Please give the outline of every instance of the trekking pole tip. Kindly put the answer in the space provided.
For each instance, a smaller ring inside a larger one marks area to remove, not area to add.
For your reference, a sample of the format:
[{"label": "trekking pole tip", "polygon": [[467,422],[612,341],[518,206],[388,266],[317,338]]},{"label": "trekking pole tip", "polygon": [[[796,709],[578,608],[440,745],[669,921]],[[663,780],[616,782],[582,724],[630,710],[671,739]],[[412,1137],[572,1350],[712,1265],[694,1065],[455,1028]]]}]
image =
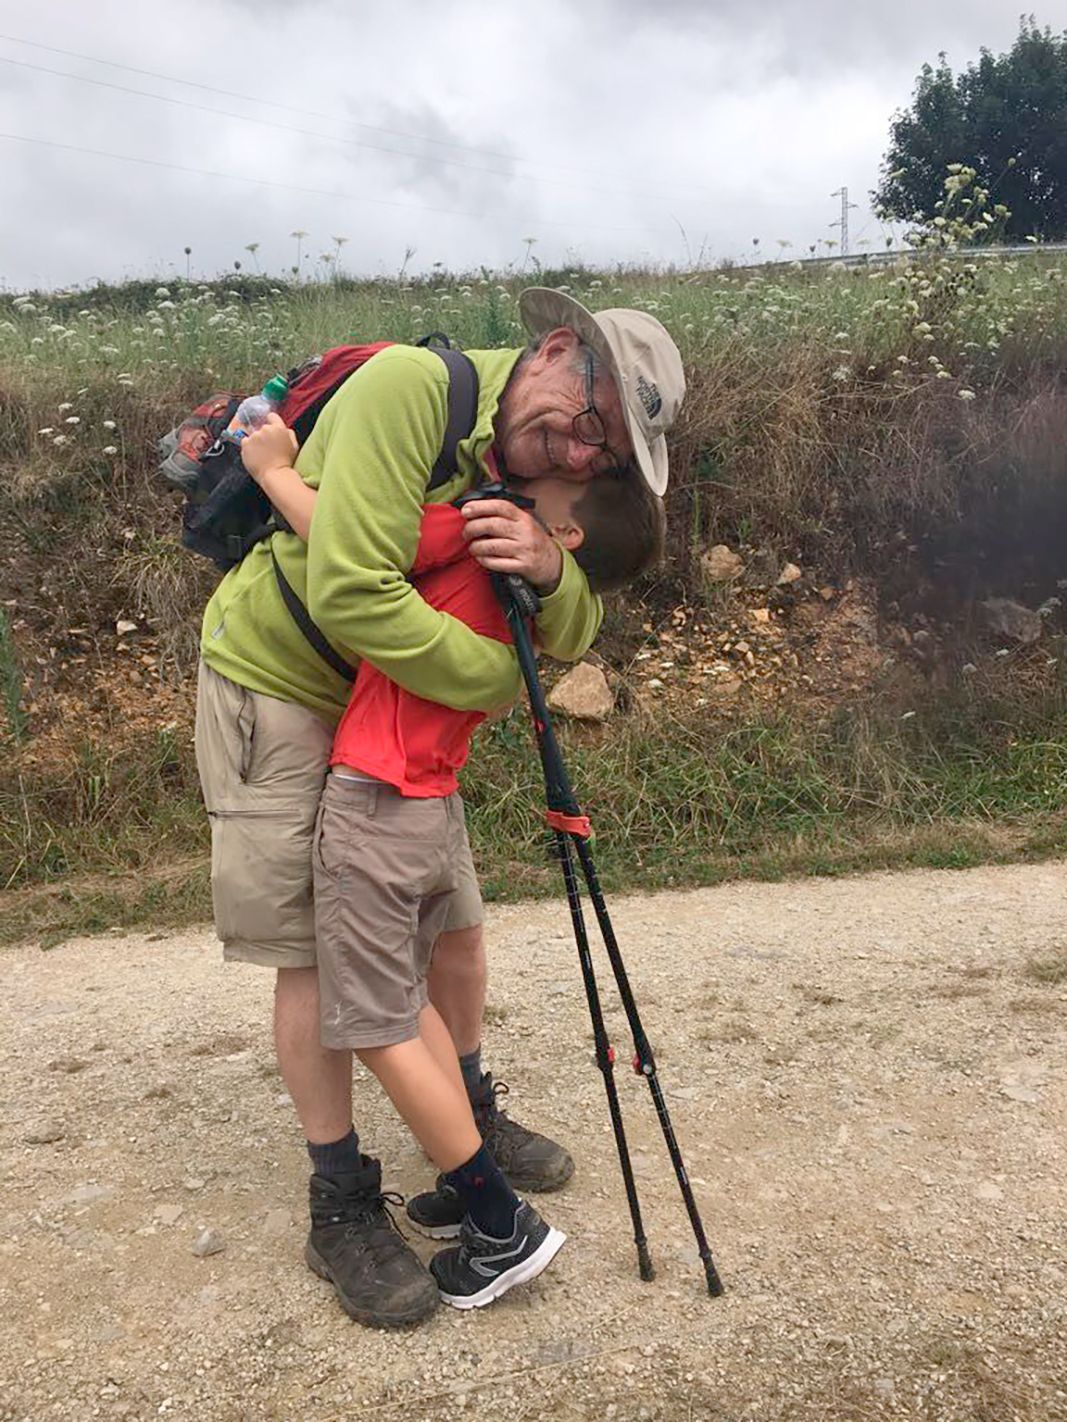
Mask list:
[{"label": "trekking pole tip", "polygon": [[647,1245],[643,1240],[638,1245],[638,1252],[639,1274],[642,1281],[649,1282],[655,1279],[655,1272]]},{"label": "trekking pole tip", "polygon": [[714,1298],[721,1297],[725,1292],[724,1287],[713,1262],[709,1259],[704,1262],[707,1282],[708,1294]]}]

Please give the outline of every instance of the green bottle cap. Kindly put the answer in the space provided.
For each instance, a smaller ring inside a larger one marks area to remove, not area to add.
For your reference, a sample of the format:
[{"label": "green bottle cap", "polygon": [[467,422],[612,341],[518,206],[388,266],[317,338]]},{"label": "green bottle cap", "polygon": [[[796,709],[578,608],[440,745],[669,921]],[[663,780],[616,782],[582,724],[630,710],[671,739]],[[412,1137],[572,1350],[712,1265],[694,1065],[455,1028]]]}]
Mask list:
[{"label": "green bottle cap", "polygon": [[276,404],[281,404],[285,399],[288,393],[288,382],[285,377],[279,374],[271,378],[265,385],[262,392],[264,398]]}]

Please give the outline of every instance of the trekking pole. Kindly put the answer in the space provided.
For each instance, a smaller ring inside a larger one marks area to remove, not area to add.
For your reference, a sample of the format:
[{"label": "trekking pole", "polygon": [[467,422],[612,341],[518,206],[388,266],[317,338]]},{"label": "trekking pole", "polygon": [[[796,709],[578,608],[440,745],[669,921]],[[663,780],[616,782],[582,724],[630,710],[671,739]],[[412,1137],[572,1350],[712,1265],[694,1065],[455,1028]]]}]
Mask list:
[{"label": "trekking pole", "polygon": [[654,1057],[642,1024],[597,875],[588,842],[592,832],[589,818],[583,814],[573,793],[551,721],[537,667],[527,621],[541,606],[535,592],[522,578],[493,573],[494,586],[505,610],[528,695],[546,787],[546,820],[553,831],[563,873],[593,1027],[598,1066],[603,1075],[637,1246],[640,1277],[649,1281],[653,1276],[613,1073],[615,1051],[608,1043],[571,852],[572,841],[584,876],[634,1042],[633,1069],[647,1081],[703,1265],[709,1296],[721,1296],[724,1288],[715,1266],[657,1074]]}]

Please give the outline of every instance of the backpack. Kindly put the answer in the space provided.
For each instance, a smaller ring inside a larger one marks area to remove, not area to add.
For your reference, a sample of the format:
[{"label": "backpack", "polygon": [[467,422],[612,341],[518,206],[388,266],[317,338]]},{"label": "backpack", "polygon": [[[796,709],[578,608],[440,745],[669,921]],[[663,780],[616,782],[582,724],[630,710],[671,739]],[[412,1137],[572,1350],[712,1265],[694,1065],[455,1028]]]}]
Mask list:
[{"label": "backpack", "polygon": [[[166,484],[184,494],[181,541],[186,548],[209,558],[224,572],[237,565],[255,544],[289,527],[242,465],[238,443],[225,433],[244,396],[233,391],[214,394],[195,408],[180,425],[159,440],[159,471]],[[288,393],[278,412],[303,445],[327,402],[359,367],[392,342],[338,346],[293,368],[287,376]],[[447,337],[435,332],[416,343],[440,356],[449,373],[448,406],[445,435],[426,488],[432,489],[448,482],[457,471],[457,446],[472,433],[477,417],[479,387],[477,373],[468,357],[451,347]],[[306,638],[332,669],[351,682],[356,671],[337,653],[314,623],[284,575],[272,550],[272,561],[282,598]]]}]

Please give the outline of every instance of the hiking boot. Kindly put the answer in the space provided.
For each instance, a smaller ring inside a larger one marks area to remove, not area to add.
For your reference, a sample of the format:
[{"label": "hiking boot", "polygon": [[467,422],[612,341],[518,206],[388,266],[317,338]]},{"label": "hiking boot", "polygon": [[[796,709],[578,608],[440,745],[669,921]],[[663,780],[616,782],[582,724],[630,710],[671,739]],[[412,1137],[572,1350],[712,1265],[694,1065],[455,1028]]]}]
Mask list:
[{"label": "hiking boot", "polygon": [[534,1279],[547,1267],[564,1243],[566,1236],[546,1223],[525,1200],[516,1211],[513,1231],[508,1239],[494,1238],[482,1233],[468,1216],[463,1220],[459,1245],[439,1252],[431,1261],[430,1268],[444,1302],[459,1309],[484,1307],[515,1286]]},{"label": "hiking boot", "polygon": [[444,1175],[440,1174],[437,1178],[435,1189],[412,1196],[407,1202],[406,1214],[424,1236],[434,1239],[450,1239],[459,1236],[464,1212],[458,1193],[449,1183]]},{"label": "hiking boot", "polygon": [[304,1256],[313,1272],[332,1283],[344,1310],[354,1319],[369,1326],[387,1328],[413,1324],[429,1316],[438,1304],[438,1292],[432,1277],[401,1236],[387,1206],[401,1203],[400,1197],[382,1194],[380,1162],[362,1155],[362,1168],[357,1172],[331,1177],[312,1175],[310,1182],[311,1227]]},{"label": "hiking boot", "polygon": [[507,1115],[498,1104],[498,1100],[508,1094],[509,1087],[504,1082],[494,1082],[490,1073],[484,1073],[471,1101],[476,1123],[485,1144],[515,1191],[549,1192],[561,1188],[574,1173],[574,1161],[565,1149],[550,1139],[525,1127]]}]

